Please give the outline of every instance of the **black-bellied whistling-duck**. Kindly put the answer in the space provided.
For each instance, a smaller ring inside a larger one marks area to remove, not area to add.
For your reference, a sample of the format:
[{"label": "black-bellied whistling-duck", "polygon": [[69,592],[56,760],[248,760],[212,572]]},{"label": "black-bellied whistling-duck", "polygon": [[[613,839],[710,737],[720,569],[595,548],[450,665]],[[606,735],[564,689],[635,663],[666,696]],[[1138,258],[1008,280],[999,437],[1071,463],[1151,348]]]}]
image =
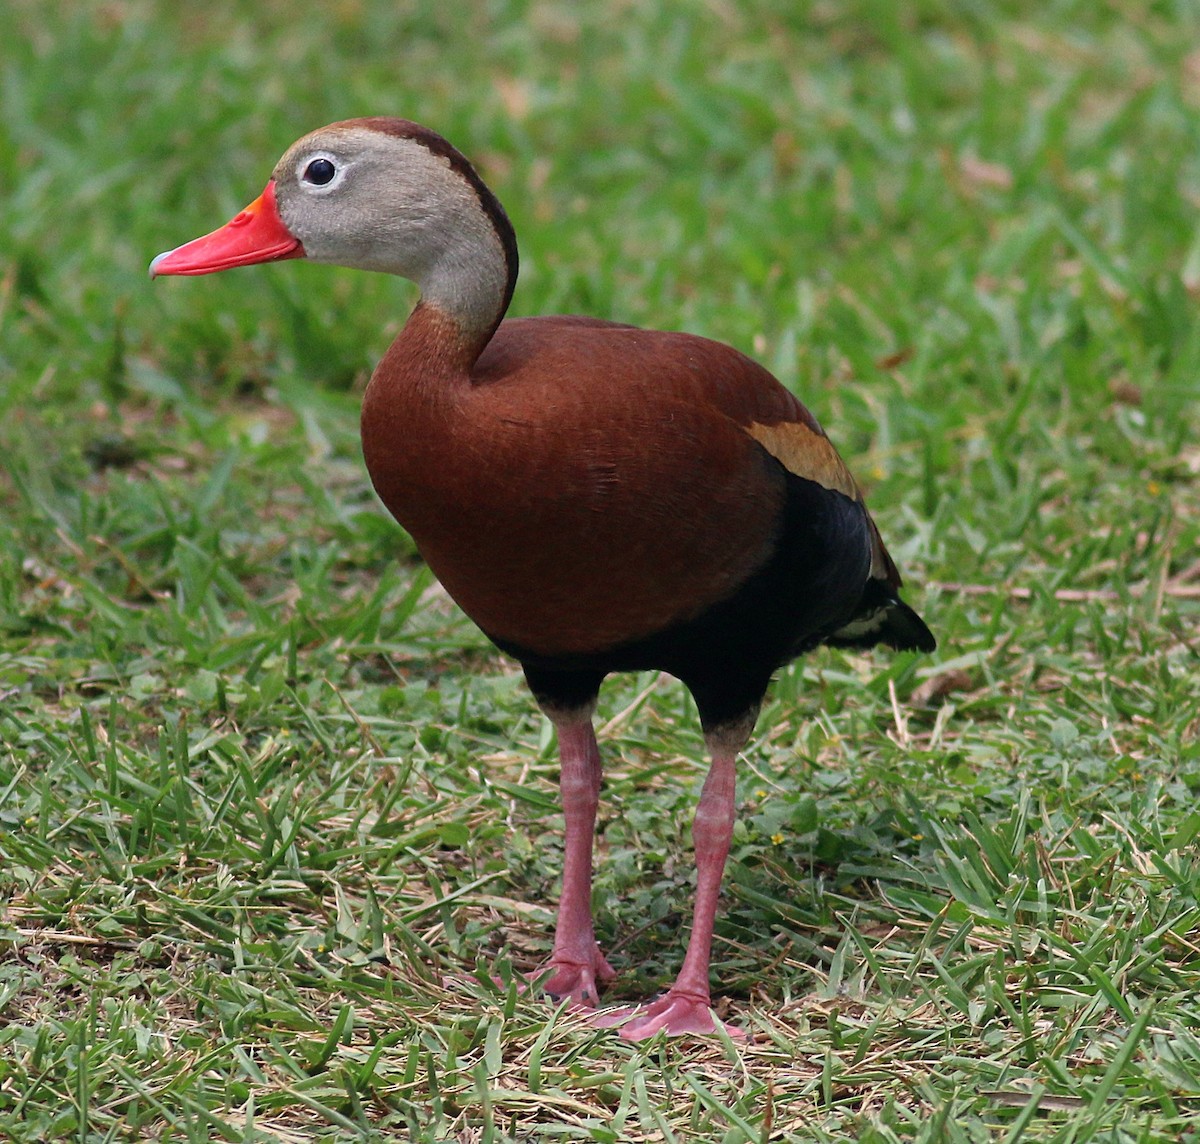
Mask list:
[{"label": "black-bellied whistling-duck", "polygon": [[591,720],[600,684],[609,672],[662,669],[683,681],[695,698],[712,761],[693,824],[697,879],[694,921],[682,969],[667,994],[627,1015],[624,1036],[711,1032],[709,962],[715,912],[734,819],[736,754],[747,742],[773,671],[818,644],[932,650],[936,643],[922,619],[897,597],[901,581],[850,473],[811,414],[763,368],[728,346],[688,334],[657,332],[573,315],[503,320],[517,277],[517,247],[506,212],[464,157],[438,134],[400,118],[367,118],[332,124],[302,138],[284,154],[260,198],[220,229],[154,259],[151,275],[203,274],[247,264],[297,258],[402,275],[420,286],[421,300],[371,378],[362,408],[363,453],[376,490],[451,595],[497,646],[519,660],[537,702],[558,731],[566,837],[563,888],[552,956],[541,976],[548,994],[594,1010],[600,985],[614,976],[594,937],[591,909],[592,843],[602,768]]}]

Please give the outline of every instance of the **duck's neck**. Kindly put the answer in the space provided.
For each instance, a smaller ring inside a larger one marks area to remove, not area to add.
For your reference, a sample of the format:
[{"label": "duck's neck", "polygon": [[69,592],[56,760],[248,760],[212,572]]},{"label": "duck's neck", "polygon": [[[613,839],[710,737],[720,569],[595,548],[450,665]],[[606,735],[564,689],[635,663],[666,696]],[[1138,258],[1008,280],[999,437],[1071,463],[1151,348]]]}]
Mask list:
[{"label": "duck's neck", "polygon": [[[466,231],[442,237],[436,258],[412,276],[421,290],[421,300],[401,335],[401,340],[417,340],[424,350],[439,358],[451,353],[469,369],[500,323],[510,300],[515,280],[515,268],[511,269],[499,235],[489,227],[474,232]],[[430,344],[430,335],[436,333],[442,344]]]},{"label": "duck's neck", "polygon": [[412,396],[427,390],[431,398],[440,395],[448,396],[469,382],[471,369],[500,319],[498,314],[492,319],[480,310],[481,318],[478,323],[468,323],[462,311],[455,312],[423,295],[401,331],[376,367],[368,389],[393,392],[401,388]]},{"label": "duck's neck", "polygon": [[381,399],[401,388],[409,392],[404,400],[393,399],[400,408],[422,391],[427,403],[437,404],[469,379],[471,368],[501,322],[512,295],[517,275],[517,253],[513,229],[497,200],[480,181],[477,188],[465,187],[471,201],[469,210],[459,201],[457,211],[446,210],[437,226],[425,231],[409,226],[404,242],[397,242],[391,255],[388,242],[380,242],[372,268],[399,274],[417,283],[422,296],[405,326],[377,368],[367,391],[375,406],[374,415],[386,419]]},{"label": "duck's neck", "polygon": [[[518,272],[518,256],[514,231],[500,203],[465,160],[455,152],[448,171],[439,165],[444,160],[429,156],[446,177],[417,182],[392,219],[377,223],[367,265],[407,277],[420,287],[422,301],[401,338],[423,338],[433,324],[468,357],[468,369],[498,326],[513,294]],[[453,335],[444,329],[447,322],[454,327]]]}]

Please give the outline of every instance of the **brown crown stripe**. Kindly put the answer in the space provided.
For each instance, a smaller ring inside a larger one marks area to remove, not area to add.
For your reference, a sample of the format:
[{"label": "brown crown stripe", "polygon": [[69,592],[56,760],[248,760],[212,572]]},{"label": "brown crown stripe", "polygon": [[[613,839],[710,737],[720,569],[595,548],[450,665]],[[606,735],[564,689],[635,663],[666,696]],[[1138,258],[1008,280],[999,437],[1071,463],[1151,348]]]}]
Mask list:
[{"label": "brown crown stripe", "polygon": [[791,421],[768,425],[755,422],[745,427],[747,433],[792,473],[856,500],[861,500],[861,493],[852,475],[827,438],[802,422]]}]

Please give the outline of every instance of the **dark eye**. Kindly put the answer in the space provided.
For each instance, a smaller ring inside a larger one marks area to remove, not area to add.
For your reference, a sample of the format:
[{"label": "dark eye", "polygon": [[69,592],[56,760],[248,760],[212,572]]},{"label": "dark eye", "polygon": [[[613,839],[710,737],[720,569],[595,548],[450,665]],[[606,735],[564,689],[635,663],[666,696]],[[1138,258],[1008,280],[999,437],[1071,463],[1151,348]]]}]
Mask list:
[{"label": "dark eye", "polygon": [[333,162],[326,158],[317,158],[310,162],[305,169],[303,177],[305,181],[318,186],[328,185],[335,176],[336,168]]}]

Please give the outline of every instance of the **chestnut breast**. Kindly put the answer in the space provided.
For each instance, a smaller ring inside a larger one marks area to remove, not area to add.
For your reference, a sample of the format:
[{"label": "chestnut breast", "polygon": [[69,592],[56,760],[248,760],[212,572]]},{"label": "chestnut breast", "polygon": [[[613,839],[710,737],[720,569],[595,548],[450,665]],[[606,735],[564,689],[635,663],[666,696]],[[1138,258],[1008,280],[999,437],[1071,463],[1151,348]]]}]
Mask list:
[{"label": "chestnut breast", "polygon": [[801,405],[764,370],[728,346],[687,335],[655,332],[579,318],[535,318],[504,321],[470,371],[427,353],[438,340],[437,315],[418,312],[376,370],[363,405],[363,450],[377,491],[452,596],[487,634],[546,656],[597,651],[656,633],[730,596],[771,554],[780,524],[785,480],[781,467],[747,429],[756,423],[798,422],[833,451]]}]

